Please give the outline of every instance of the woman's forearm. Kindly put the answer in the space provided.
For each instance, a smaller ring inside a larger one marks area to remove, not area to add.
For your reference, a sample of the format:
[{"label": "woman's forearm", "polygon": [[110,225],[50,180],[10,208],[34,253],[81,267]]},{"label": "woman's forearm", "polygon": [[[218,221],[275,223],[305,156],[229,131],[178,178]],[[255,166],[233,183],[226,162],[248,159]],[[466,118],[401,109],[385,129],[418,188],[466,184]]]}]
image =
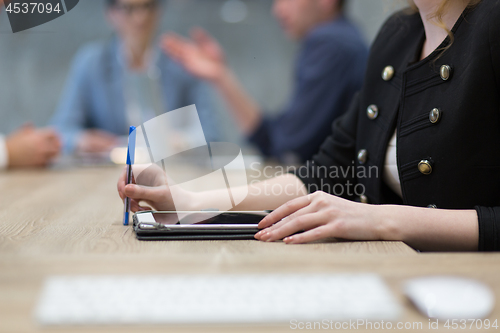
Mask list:
[{"label": "woman's forearm", "polygon": [[[356,215],[362,214],[362,218],[369,222],[365,226],[372,230],[377,239],[389,241],[402,241],[416,249],[424,251],[477,251],[479,235],[478,218],[475,210],[446,210],[394,205],[373,205],[361,210],[359,205]],[[296,198],[307,195],[306,186],[294,175],[288,174],[244,187],[231,188],[233,197],[240,197],[246,193],[245,199],[233,209],[242,211],[273,210]],[[223,198],[227,198],[227,189],[194,193],[190,201],[193,202],[192,210],[211,209],[225,210]],[[350,229],[349,223],[344,227]],[[357,238],[362,239],[363,235]]]},{"label": "woman's forearm", "polygon": [[[288,174],[268,180],[242,187],[231,188],[231,193],[233,197],[240,197],[248,193],[243,201],[236,206],[233,210],[246,211],[273,210],[293,199],[307,194],[306,188],[298,177]],[[226,201],[228,190],[226,189],[217,190],[195,193],[193,194],[193,198],[189,200],[193,203],[192,210],[213,209],[225,210],[226,208],[222,206]]]},{"label": "woman's forearm", "polygon": [[403,241],[414,248],[425,251],[477,251],[478,247],[479,231],[477,214],[475,210],[448,210],[412,207],[408,206],[383,205],[375,207],[378,211],[376,224],[378,226],[381,237],[385,240],[399,240]]}]

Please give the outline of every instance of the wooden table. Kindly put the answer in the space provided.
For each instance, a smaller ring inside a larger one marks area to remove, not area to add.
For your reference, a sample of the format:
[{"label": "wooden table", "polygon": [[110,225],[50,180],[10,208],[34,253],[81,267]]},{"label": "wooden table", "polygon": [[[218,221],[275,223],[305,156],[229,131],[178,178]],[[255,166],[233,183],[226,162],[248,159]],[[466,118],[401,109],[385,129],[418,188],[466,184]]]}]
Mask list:
[{"label": "wooden table", "polygon": [[[500,254],[419,254],[401,242],[327,242],[303,245],[286,245],[280,242],[264,243],[252,241],[154,242],[141,242],[136,240],[131,228],[121,225],[123,206],[116,192],[116,180],[122,168],[111,168],[7,172],[0,175],[0,332],[91,332],[164,332],[166,327],[40,327],[34,320],[32,314],[45,278],[51,275],[151,274],[246,273],[339,272],[345,273],[372,272],[381,274],[405,308],[400,322],[422,322],[423,331],[427,331],[428,319],[418,313],[402,294],[401,287],[405,280],[412,277],[440,274],[448,274],[476,278],[490,285],[500,300]],[[252,332],[257,330],[261,332],[291,331],[288,323],[273,326],[173,326],[168,329],[183,332]],[[500,306],[496,307],[489,320],[500,319]]]}]

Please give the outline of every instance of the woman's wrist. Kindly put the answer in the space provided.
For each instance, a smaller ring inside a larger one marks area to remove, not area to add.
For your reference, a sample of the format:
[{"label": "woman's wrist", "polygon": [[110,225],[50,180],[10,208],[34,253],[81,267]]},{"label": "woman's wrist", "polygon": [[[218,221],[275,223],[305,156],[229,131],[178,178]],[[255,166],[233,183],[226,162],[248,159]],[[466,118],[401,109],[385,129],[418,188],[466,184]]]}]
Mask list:
[{"label": "woman's wrist", "polygon": [[402,229],[403,225],[401,218],[400,206],[390,205],[373,205],[374,212],[372,216],[373,216],[373,224],[374,232],[380,240],[387,241],[404,241],[404,233]]},{"label": "woman's wrist", "polygon": [[478,235],[478,218],[475,210],[455,210],[435,209],[418,207],[391,205],[382,205],[378,206],[373,206],[372,223],[374,231],[380,240],[391,241],[402,241],[415,248],[434,251],[444,250],[473,251],[477,250],[479,236]]}]

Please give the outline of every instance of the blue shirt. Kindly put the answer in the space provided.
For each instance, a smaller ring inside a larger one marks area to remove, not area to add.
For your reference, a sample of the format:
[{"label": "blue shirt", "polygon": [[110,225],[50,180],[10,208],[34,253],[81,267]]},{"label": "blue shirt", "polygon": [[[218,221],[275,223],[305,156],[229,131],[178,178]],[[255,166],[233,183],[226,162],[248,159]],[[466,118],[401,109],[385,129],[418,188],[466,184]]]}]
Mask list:
[{"label": "blue shirt", "polygon": [[[117,135],[127,136],[130,125],[136,126],[141,124],[130,124],[127,117],[126,102],[128,95],[125,88],[127,79],[121,59],[120,44],[116,38],[106,43],[93,43],[83,47],[75,57],[70,73],[57,110],[51,121],[62,137],[64,153],[71,153],[74,149],[80,134],[85,129],[94,128],[103,130]],[[217,141],[216,123],[210,100],[210,93],[206,84],[191,76],[172,60],[165,56],[162,52],[158,52],[156,67],[164,112],[195,104],[197,108],[199,116],[207,141]]]},{"label": "blue shirt", "polygon": [[356,27],[342,16],[335,20],[317,27],[307,35],[303,43],[295,68],[295,83],[292,97],[283,112],[277,117],[263,117],[260,125],[250,137],[250,142],[256,144],[265,155],[275,157],[283,161],[303,162],[309,159],[318,152],[321,144],[331,132],[331,126],[334,120],[343,114],[347,109],[355,93],[361,89],[368,56],[368,50],[362,36]]}]

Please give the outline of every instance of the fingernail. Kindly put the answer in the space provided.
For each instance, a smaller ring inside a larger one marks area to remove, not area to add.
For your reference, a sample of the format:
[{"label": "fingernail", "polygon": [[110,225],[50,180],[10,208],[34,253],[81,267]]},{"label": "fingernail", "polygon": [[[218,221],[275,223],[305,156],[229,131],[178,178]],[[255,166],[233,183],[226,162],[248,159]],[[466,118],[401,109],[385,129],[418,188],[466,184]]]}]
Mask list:
[{"label": "fingernail", "polygon": [[266,231],[262,236],[261,234],[261,239],[266,241],[268,239],[272,236],[271,235],[270,233]]},{"label": "fingernail", "polygon": [[286,243],[292,242],[293,241],[293,237],[287,237],[282,240]]}]

